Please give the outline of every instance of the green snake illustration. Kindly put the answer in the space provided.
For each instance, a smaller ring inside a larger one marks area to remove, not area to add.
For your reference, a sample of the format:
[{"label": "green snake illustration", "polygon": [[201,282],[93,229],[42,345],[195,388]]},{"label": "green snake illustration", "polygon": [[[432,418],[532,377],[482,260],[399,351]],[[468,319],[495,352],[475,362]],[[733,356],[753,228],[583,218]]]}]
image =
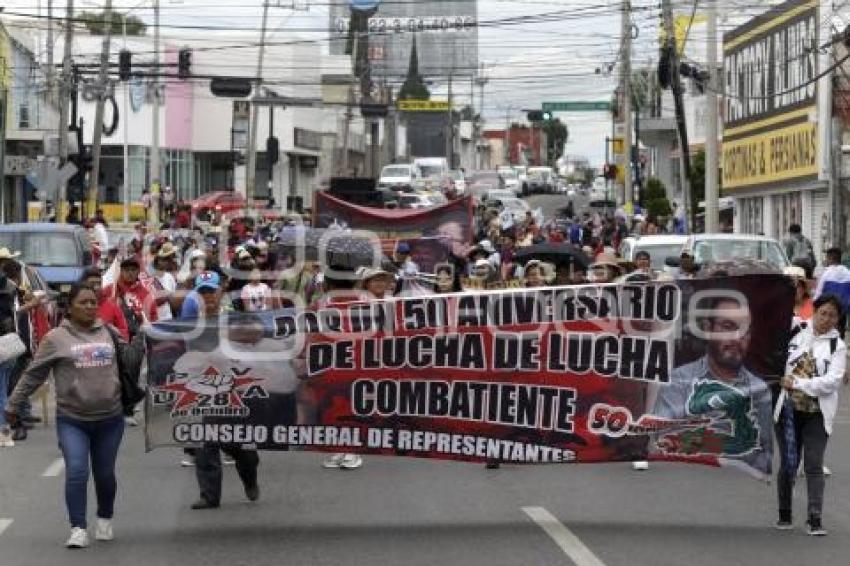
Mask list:
[{"label": "green snake illustration", "polygon": [[714,422],[727,421],[731,424],[731,434],[719,432],[711,425],[703,426],[662,437],[658,444],[665,452],[690,455],[701,454],[720,454],[732,456],[739,456],[747,454],[757,447],[759,431],[754,418],[750,416],[752,405],[751,398],[734,387],[712,380],[700,380],[694,383],[693,390],[688,401],[688,412],[692,415],[702,415],[719,411],[723,414]]}]

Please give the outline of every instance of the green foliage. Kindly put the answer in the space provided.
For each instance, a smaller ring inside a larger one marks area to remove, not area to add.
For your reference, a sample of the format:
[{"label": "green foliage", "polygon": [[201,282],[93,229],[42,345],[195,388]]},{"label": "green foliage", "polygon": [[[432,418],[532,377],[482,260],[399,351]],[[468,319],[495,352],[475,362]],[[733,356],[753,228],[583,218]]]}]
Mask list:
[{"label": "green foliage", "polygon": [[[122,14],[118,12],[110,10],[111,11],[93,12],[83,12],[78,16],[83,22],[89,32],[94,35],[105,35],[106,31],[104,20],[108,19],[112,35],[118,36],[122,35],[123,29],[124,18]],[[126,32],[128,36],[141,36],[146,34],[146,24],[135,16],[131,15],[126,18]]]},{"label": "green foliage", "polygon": [[647,213],[648,217],[656,219],[660,217],[671,215],[672,209],[666,195],[665,185],[658,179],[654,177],[650,177],[646,182],[643,192],[643,200]]},{"label": "green foliage", "polygon": [[547,136],[547,155],[551,164],[561,157],[564,147],[569,135],[567,126],[558,118],[544,122],[542,126]]}]

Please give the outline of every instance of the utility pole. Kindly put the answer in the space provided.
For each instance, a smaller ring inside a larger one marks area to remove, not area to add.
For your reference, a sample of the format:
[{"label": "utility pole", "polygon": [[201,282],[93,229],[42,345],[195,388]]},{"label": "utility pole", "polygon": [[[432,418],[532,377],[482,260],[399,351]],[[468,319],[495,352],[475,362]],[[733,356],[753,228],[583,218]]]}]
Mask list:
[{"label": "utility pole", "polygon": [[623,45],[621,68],[621,80],[623,96],[623,115],[624,127],[623,132],[625,157],[624,172],[624,187],[619,199],[627,211],[631,210],[633,186],[632,175],[632,155],[631,78],[631,53],[632,29],[630,15],[631,8],[630,0],[622,0],[621,32]]},{"label": "utility pole", "polygon": [[453,116],[453,112],[452,108],[453,104],[453,98],[452,85],[453,73],[450,71],[448,79],[448,126],[446,137],[446,149],[448,165],[450,169],[454,168],[453,158],[454,154],[454,137]]},{"label": "utility pole", "polygon": [[93,216],[98,198],[101,150],[101,142],[103,130],[104,105],[109,83],[109,58],[111,37],[112,15],[112,0],[106,0],[104,11],[104,24],[105,30],[102,47],[98,83],[97,99],[92,142],[92,168],[88,193],[87,204],[85,212],[87,216]]},{"label": "utility pole", "polygon": [[[484,88],[488,81],[488,80],[484,74],[484,66],[482,62],[479,75],[476,82],[479,87],[479,108],[478,112],[480,128],[479,129],[479,135],[482,130],[483,132],[484,120],[483,114],[484,110]],[[476,165],[478,169],[483,168],[483,165],[480,153],[479,154],[478,139],[480,135],[476,137],[475,144]]]},{"label": "utility pole", "polygon": [[[68,0],[66,11],[66,29],[63,56],[63,67],[61,83],[61,91],[59,99],[60,106],[59,129],[59,143],[60,165],[64,165],[68,161],[69,103],[70,93],[72,92],[71,85],[72,78],[71,59],[73,36],[73,23],[74,5],[73,0]],[[62,223],[66,221],[68,211],[67,194],[67,181],[62,181],[59,186],[57,209],[57,221]]]},{"label": "utility pole", "polygon": [[[129,133],[129,111],[128,107],[129,95],[129,83],[124,83],[122,87],[123,99],[122,115],[124,120],[123,131],[123,167],[122,171],[123,183],[123,222],[125,225],[129,223],[130,201],[129,176],[129,153],[128,148],[129,142],[128,137]],[[128,12],[122,13],[122,49],[127,49],[127,18]]]},{"label": "utility pole", "polygon": [[717,40],[717,0],[709,0],[707,9],[707,61],[709,77],[708,84],[705,90],[707,109],[705,164],[705,218],[704,233],[715,233],[719,231],[719,194],[718,181],[719,159],[718,136],[718,92],[720,92],[717,69],[718,65]]},{"label": "utility pole", "polygon": [[678,142],[680,151],[680,181],[683,193],[683,206],[685,210],[686,218],[690,218],[689,229],[693,230],[693,224],[690,189],[690,157],[683,101],[682,97],[683,93],[679,65],[679,59],[675,34],[672,9],[670,0],[662,0],[662,13],[665,27],[666,47],[670,55],[669,68],[671,84],[674,100],[677,125]]},{"label": "utility pole", "polygon": [[337,172],[338,175],[345,176],[349,176],[349,161],[350,127],[353,116],[354,95],[352,87],[350,85],[347,92],[347,101],[345,115],[345,123],[343,131],[343,138],[341,162],[340,168]]},{"label": "utility pole", "polygon": [[159,69],[160,17],[159,0],[154,0],[154,68],[156,73],[153,78],[154,92],[152,111],[152,143],[149,167],[149,174],[151,182],[150,191],[149,221],[152,226],[158,226],[159,220],[160,176],[160,151],[159,128],[160,109],[158,73]]},{"label": "utility pole", "polygon": [[[248,153],[246,163],[246,183],[245,192],[246,202],[250,204],[254,198],[256,179],[256,160],[258,117],[259,106],[251,103],[251,122],[249,127],[248,146]],[[264,0],[263,7],[263,11],[256,77],[256,87],[258,90],[261,83],[263,71],[263,64],[269,5],[269,0]]]},{"label": "utility pole", "polygon": [[46,75],[48,96],[48,100],[53,104],[56,100],[54,89],[55,85],[54,77],[53,30],[52,5],[52,0],[47,0],[47,30],[46,43],[47,65],[47,71]]}]

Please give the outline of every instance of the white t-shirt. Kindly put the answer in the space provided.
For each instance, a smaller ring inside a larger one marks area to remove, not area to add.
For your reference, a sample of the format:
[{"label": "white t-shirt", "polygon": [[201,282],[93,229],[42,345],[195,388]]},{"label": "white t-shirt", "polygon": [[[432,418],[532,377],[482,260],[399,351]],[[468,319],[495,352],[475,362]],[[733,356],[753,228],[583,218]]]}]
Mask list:
[{"label": "white t-shirt", "polygon": [[271,297],[271,291],[268,285],[264,283],[255,284],[249,283],[243,287],[241,294],[241,298],[245,311],[250,312],[257,312],[267,310],[269,301]]},{"label": "white t-shirt", "polygon": [[[177,288],[176,280],[170,272],[166,272],[161,276],[157,276],[157,280],[159,281],[163,288],[170,298]],[[170,304],[167,302],[158,306],[158,321],[172,320],[173,316]]]}]

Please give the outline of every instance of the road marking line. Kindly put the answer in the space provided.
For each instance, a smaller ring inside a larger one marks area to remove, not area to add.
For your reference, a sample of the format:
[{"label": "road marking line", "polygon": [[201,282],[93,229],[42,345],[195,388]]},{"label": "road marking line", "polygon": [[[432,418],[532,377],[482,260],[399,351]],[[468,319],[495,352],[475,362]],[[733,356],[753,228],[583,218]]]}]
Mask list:
[{"label": "road marking line", "polygon": [[563,551],[577,566],[606,566],[603,562],[575,535],[544,507],[521,507],[523,511],[539,526],[548,534]]},{"label": "road marking line", "polygon": [[14,519],[6,519],[0,518],[0,535],[2,535],[7,528],[12,524],[13,520]]},{"label": "road marking line", "polygon": [[42,474],[42,477],[55,477],[59,476],[63,472],[65,468],[65,464],[63,458],[58,458],[51,463]]}]

